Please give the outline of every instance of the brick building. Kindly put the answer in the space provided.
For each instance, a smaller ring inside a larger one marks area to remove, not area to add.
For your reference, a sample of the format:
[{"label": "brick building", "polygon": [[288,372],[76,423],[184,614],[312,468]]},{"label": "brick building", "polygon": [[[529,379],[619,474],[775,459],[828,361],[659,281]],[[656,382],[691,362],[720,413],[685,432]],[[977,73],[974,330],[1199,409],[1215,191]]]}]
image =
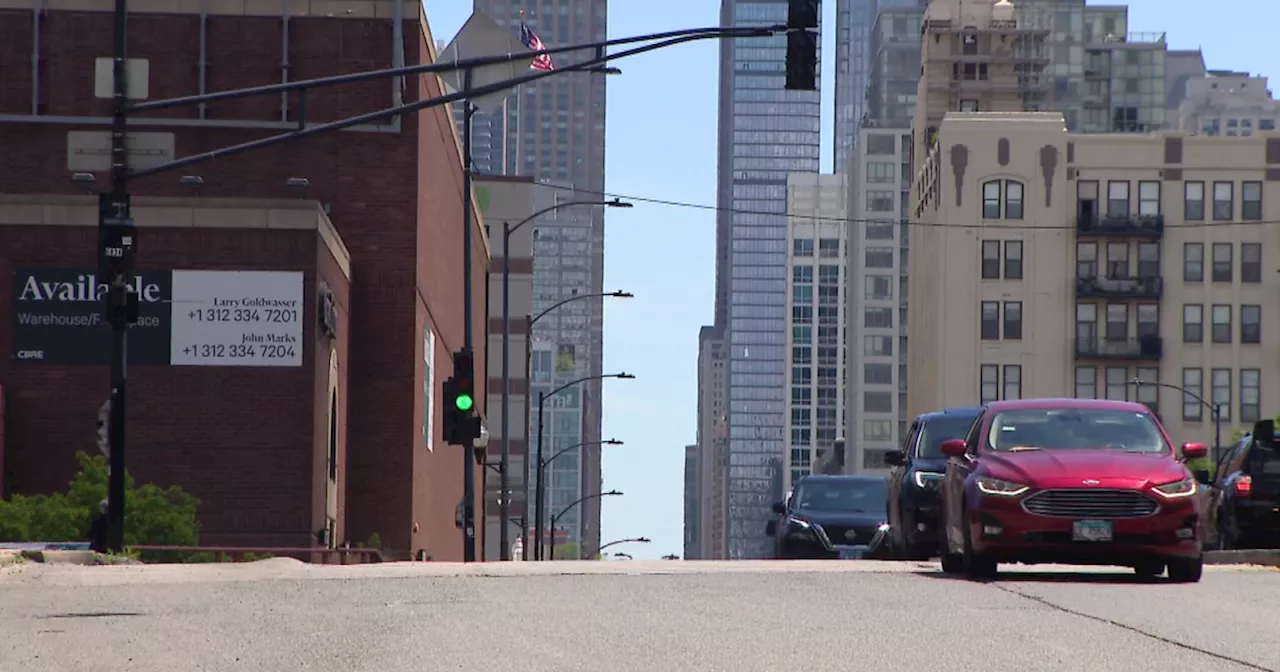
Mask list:
[{"label": "brick building", "polygon": [[[378,533],[386,549],[444,560],[461,559],[463,545],[453,517],[463,489],[462,451],[442,444],[438,384],[452,373],[449,353],[463,345],[462,173],[456,127],[444,106],[376,125],[303,139],[138,180],[131,187],[139,208],[164,207],[152,198],[180,198],[183,207],[199,211],[197,202],[228,208],[221,230],[167,231],[167,221],[153,221],[140,244],[141,268],[304,270],[309,331],[315,323],[314,289],[316,233],[246,232],[225,222],[262,218],[263,205],[236,208],[223,199],[292,200],[325,213],[350,255],[349,323],[337,336],[346,345],[345,458],[339,541],[360,542]],[[304,531],[291,516],[308,497],[277,479],[256,478],[270,494],[254,495],[243,473],[302,466],[292,444],[317,419],[315,408],[296,399],[299,380],[277,388],[259,383],[271,373],[244,368],[155,371],[134,367],[130,463],[142,480],[183,484],[204,498],[205,541],[299,542]],[[130,13],[129,56],[149,63],[150,100],[262,85],[311,78],[432,60],[435,45],[418,2],[363,1],[296,3],[274,0],[197,3],[160,0]],[[26,233],[5,233],[35,250],[20,263],[90,269],[94,262],[90,230],[66,228],[78,215],[57,212],[57,198],[85,194],[72,173],[94,173],[100,186],[108,182],[100,144],[69,132],[106,131],[109,101],[94,99],[94,61],[111,51],[110,0],[75,0],[51,11],[36,0],[0,0],[0,143],[7,157],[0,169],[0,195],[33,197],[43,205],[42,226],[28,213]],[[90,447],[91,416],[107,391],[105,367],[8,361],[0,365],[0,383],[7,397],[5,483],[10,494],[55,489],[70,479],[73,451]],[[155,134],[145,141],[146,161],[185,156],[289,131],[302,121],[299,95],[270,95],[153,113],[130,129]],[[322,123],[441,94],[438,78],[425,76],[312,90],[306,98],[306,123]],[[472,241],[478,399],[485,399],[485,283],[490,250],[478,216]],[[33,415],[43,389],[60,389],[61,407]],[[0,273],[8,275],[20,265],[9,244],[0,247]],[[160,450],[176,442],[204,446],[200,457]],[[190,419],[165,430],[153,420],[168,416]],[[226,392],[238,388],[254,398],[235,401]],[[0,342],[13,346],[8,325],[2,325]],[[309,366],[321,354],[314,346],[303,358]],[[483,492],[484,468],[477,468],[478,492]],[[84,442],[69,429],[84,424]]]}]

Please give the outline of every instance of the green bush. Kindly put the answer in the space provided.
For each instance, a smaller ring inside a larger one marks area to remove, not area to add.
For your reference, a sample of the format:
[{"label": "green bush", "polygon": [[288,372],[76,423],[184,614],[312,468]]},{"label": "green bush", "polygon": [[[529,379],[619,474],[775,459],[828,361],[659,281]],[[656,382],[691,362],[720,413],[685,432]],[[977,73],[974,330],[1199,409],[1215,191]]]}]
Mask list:
[{"label": "green bush", "polygon": [[[15,495],[9,501],[0,501],[0,541],[87,541],[90,523],[99,511],[99,503],[107,497],[108,475],[107,458],[79,452],[77,456],[81,469],[64,493],[30,496]],[[126,472],[126,545],[198,545],[200,528],[197,518],[199,500],[176,486],[164,489],[152,484],[138,486],[130,475]],[[147,553],[141,556],[143,560],[212,561],[212,554],[169,554]]]}]

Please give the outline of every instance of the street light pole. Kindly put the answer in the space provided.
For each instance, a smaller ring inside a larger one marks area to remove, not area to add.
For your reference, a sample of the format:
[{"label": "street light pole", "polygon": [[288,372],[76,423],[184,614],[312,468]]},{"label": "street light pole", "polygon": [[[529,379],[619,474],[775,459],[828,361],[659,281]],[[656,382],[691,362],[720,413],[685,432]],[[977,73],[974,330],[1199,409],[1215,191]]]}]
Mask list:
[{"label": "street light pole", "polygon": [[628,543],[651,543],[651,539],[644,537],[639,537],[635,538],[628,538],[615,540],[602,545],[598,550],[602,555],[604,550],[612,546]]},{"label": "street light pole", "polygon": [[634,379],[632,374],[623,372],[619,373],[583,377],[560,386],[547,393],[540,391],[538,401],[538,421],[536,443],[536,471],[537,481],[535,485],[535,545],[534,554],[536,560],[542,560],[542,550],[544,538],[543,522],[546,514],[545,498],[547,489],[544,480],[546,462],[543,449],[544,421],[544,412],[545,400],[569,388],[587,381],[610,379]]},{"label": "street light pole", "polygon": [[632,207],[616,198],[610,201],[571,201],[554,205],[534,213],[513,226],[503,220],[502,311],[503,336],[502,341],[502,375],[501,424],[503,433],[500,476],[500,496],[499,503],[501,520],[505,522],[500,527],[500,560],[510,560],[509,528],[506,522],[510,515],[510,458],[511,454],[510,409],[511,382],[510,361],[510,340],[511,334],[510,311],[511,237],[520,228],[541,216],[559,209],[579,205],[602,205],[610,207]]},{"label": "street light pole", "polygon": [[1192,398],[1209,410],[1214,419],[1215,431],[1215,458],[1221,450],[1222,445],[1221,436],[1222,429],[1221,425],[1222,419],[1220,406],[1212,404],[1199,395],[1181,386],[1164,382],[1146,381],[1135,378],[1128,383],[1139,387],[1146,385],[1172,389]]},{"label": "street light pole", "polygon": [[549,527],[552,532],[552,538],[549,550],[549,559],[554,561],[554,529],[560,518],[581,503],[589,500],[602,498],[606,496],[620,496],[624,494],[616,489],[610,491],[585,495],[579,498],[565,507],[550,520]]}]

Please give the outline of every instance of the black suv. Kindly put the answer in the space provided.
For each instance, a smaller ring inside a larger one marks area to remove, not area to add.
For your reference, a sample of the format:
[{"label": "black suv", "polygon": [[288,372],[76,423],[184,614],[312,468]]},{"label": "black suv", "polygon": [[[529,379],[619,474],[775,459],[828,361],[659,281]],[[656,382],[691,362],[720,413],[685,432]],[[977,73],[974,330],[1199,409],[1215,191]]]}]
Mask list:
[{"label": "black suv", "polygon": [[887,549],[884,539],[888,526],[884,509],[886,498],[886,480],[882,477],[835,475],[808,475],[797,481],[788,499],[774,504],[773,509],[780,518],[767,523],[766,534],[775,538],[775,557],[782,559],[848,559],[881,557]]},{"label": "black suv", "polygon": [[1275,437],[1275,421],[1265,420],[1255,424],[1254,431],[1227,449],[1218,464],[1215,482],[1209,492],[1205,518],[1211,532],[1207,535],[1210,544],[1220,549],[1261,548],[1280,548],[1280,441]]},{"label": "black suv", "polygon": [[980,406],[950,409],[920,415],[915,419],[900,451],[892,451],[885,458],[892,467],[889,478],[887,511],[890,528],[888,536],[892,555],[896,558],[926,560],[938,554],[939,531],[938,526],[940,484],[946,471],[947,459],[941,451],[941,445],[945,440],[965,438],[980,412]]}]

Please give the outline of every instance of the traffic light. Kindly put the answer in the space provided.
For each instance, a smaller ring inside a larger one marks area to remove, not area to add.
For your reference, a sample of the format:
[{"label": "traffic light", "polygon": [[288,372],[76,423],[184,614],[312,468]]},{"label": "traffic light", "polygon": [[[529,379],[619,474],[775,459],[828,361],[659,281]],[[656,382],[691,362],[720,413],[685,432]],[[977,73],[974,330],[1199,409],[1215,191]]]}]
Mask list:
[{"label": "traffic light", "polygon": [[447,444],[463,446],[471,445],[480,435],[481,420],[475,412],[474,362],[471,352],[463,350],[453,353],[454,376],[445,381],[442,386],[444,405],[444,436]]},{"label": "traffic light", "polygon": [[819,35],[814,29],[819,27],[820,0],[788,0],[787,47],[785,59],[785,90],[817,91]]}]

